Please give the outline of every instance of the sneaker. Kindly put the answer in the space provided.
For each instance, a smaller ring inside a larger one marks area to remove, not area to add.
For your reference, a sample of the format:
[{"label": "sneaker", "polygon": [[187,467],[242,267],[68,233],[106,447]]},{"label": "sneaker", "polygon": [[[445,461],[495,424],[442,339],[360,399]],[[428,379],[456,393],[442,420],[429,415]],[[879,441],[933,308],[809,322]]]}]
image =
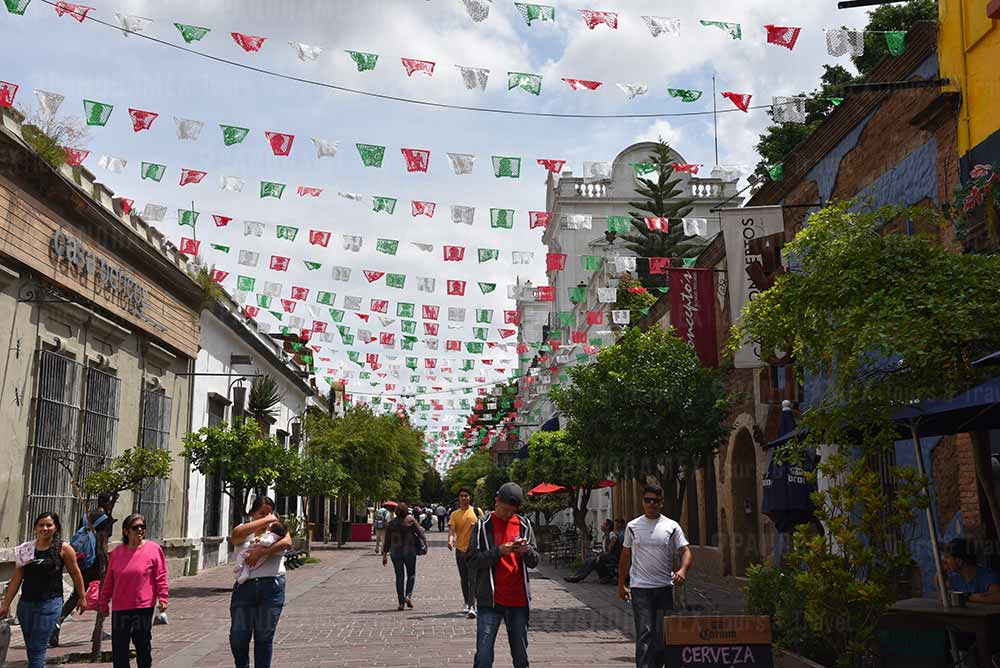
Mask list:
[{"label": "sneaker", "polygon": [[476,609],[475,608],[470,606],[468,609],[467,616],[468,619],[476,619],[477,615]]},{"label": "sneaker", "polygon": [[463,608],[463,614],[468,614],[468,613],[470,610],[470,606],[466,605]]},{"label": "sneaker", "polygon": [[55,648],[59,647],[60,643],[60,634],[61,626],[60,624],[56,624],[53,632],[49,640],[48,646],[51,648]]}]

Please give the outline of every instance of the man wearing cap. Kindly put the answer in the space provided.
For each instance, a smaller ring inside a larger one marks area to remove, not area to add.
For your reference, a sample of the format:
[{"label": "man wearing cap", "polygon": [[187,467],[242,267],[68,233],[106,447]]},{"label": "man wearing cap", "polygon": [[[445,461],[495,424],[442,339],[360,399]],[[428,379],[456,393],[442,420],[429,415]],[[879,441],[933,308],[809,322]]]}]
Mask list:
[{"label": "man wearing cap", "polygon": [[524,494],[520,486],[508,481],[496,492],[494,510],[474,525],[466,559],[467,565],[475,574],[478,611],[477,628],[477,640],[474,668],[492,668],[494,661],[494,647],[501,620],[505,623],[511,652],[513,668],[528,668],[527,634],[530,600],[528,569],[538,565],[538,554],[534,546],[534,537],[529,519],[517,513],[524,500]]}]

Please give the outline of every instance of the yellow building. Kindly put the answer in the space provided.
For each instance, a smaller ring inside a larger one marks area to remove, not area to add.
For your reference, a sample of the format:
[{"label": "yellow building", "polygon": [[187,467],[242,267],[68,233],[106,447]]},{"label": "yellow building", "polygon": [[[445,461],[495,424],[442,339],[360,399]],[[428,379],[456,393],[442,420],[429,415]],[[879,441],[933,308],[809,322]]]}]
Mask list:
[{"label": "yellow building", "polygon": [[1000,164],[1000,44],[1000,0],[938,0],[940,26],[939,39],[940,74],[951,81],[952,85],[944,90],[961,93],[962,101],[958,119],[957,141],[964,183],[972,166],[983,163]]}]

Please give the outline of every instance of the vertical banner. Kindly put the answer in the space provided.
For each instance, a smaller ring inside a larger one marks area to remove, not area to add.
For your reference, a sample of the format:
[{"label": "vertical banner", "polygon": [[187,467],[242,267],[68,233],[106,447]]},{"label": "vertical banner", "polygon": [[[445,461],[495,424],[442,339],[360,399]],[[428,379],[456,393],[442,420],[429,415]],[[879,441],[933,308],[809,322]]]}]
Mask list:
[{"label": "vertical banner", "polygon": [[707,367],[718,367],[718,353],[715,299],[715,274],[713,269],[669,268],[671,323],[677,333],[697,354],[702,364]]},{"label": "vertical banner", "polygon": [[[753,254],[751,243],[764,237],[784,233],[783,210],[781,206],[728,208],[721,211],[721,224],[725,240],[729,294],[731,313],[734,324],[739,321],[743,304],[756,298],[760,291],[750,278],[748,268],[755,261],[760,261],[760,256]],[[734,362],[735,368],[755,368],[761,366],[761,356],[757,342],[747,341],[735,353]]]}]

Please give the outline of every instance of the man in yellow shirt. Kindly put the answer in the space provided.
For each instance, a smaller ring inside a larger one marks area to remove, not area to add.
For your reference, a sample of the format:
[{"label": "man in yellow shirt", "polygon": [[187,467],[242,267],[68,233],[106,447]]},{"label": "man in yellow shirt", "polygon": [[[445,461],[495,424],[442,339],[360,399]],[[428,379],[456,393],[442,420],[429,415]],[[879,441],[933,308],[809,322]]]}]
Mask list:
[{"label": "man in yellow shirt", "polygon": [[466,565],[466,556],[474,526],[481,516],[481,512],[471,506],[472,493],[467,487],[461,487],[458,493],[459,508],[450,514],[449,525],[448,549],[455,551],[457,564],[460,575],[461,586],[465,604],[464,611],[469,619],[476,619],[475,584],[472,580],[472,575]]}]

